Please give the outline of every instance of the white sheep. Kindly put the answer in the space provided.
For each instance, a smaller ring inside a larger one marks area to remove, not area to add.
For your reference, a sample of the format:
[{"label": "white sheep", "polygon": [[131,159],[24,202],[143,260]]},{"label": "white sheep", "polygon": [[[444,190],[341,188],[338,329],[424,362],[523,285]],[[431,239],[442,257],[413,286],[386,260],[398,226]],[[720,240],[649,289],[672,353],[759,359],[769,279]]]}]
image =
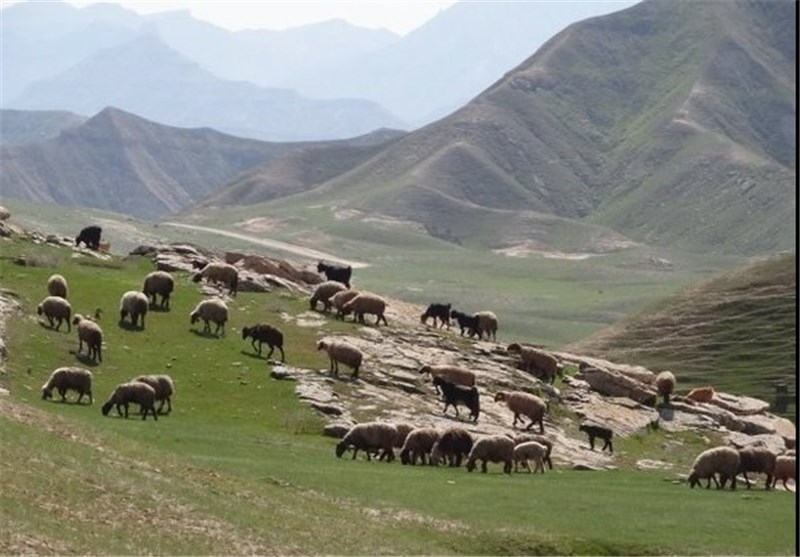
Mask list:
[{"label": "white sheep", "polygon": [[161,401],[157,413],[161,414],[165,403],[168,407],[166,413],[171,413],[171,397],[175,392],[174,383],[172,379],[169,375],[161,374],[155,375],[139,375],[132,381],[145,383],[151,386],[155,392],[155,401]]},{"label": "white sheep", "polygon": [[474,316],[478,321],[478,334],[481,339],[484,333],[485,333],[487,337],[491,336],[492,340],[496,341],[496,333],[498,329],[498,318],[492,311],[480,311],[474,314]]},{"label": "white sheep", "polygon": [[532,472],[529,461],[534,461],[534,467],[533,474],[537,470],[541,470],[542,475],[545,473],[544,466],[544,462],[547,452],[547,447],[535,441],[530,441],[517,444],[513,450],[514,472],[518,472],[518,466],[521,462],[528,470],[530,474]]},{"label": "white sheep", "polygon": [[114,390],[109,398],[100,409],[105,417],[115,405],[119,416],[123,416],[121,408],[125,409],[124,416],[127,420],[129,412],[129,403],[134,403],[139,404],[141,411],[143,420],[145,420],[148,413],[152,413],[154,420],[158,420],[154,404],[156,395],[155,389],[146,383],[134,381],[118,385]]},{"label": "white sheep", "polygon": [[476,441],[469,454],[466,469],[470,472],[474,470],[478,459],[482,461],[481,470],[483,473],[487,473],[487,462],[504,462],[504,473],[511,474],[513,462],[514,443],[512,439],[505,435],[492,435],[480,438]]},{"label": "white sheep", "polygon": [[769,489],[771,486],[773,472],[775,467],[776,455],[765,447],[748,447],[739,450],[739,468],[738,473],[743,475],[747,489],[750,489],[750,482],[746,472],[764,473],[767,477],[765,483],[765,489]]},{"label": "white sheep", "polygon": [[393,449],[398,434],[396,426],[390,423],[380,422],[366,422],[352,427],[336,447],[335,452],[336,456],[340,458],[345,451],[350,448],[353,450],[353,459],[355,459],[359,449],[363,449],[366,453],[368,462],[371,459],[371,452],[381,450],[380,460],[386,457],[388,463],[395,459]]},{"label": "white sheep", "polygon": [[73,325],[77,325],[78,332],[79,346],[77,353],[80,354],[82,350],[84,341],[87,345],[87,354],[88,358],[102,362],[102,352],[103,332],[100,326],[90,319],[78,314],[76,314],[72,322]]},{"label": "white sheep", "polygon": [[161,302],[159,306],[162,309],[169,309],[170,303],[170,296],[174,289],[174,279],[170,273],[162,270],[158,270],[150,273],[145,277],[142,287],[142,291],[151,301],[151,307],[156,307],[157,303],[157,296],[161,295]]},{"label": "white sheep", "polygon": [[547,403],[538,396],[520,391],[507,392],[501,391],[495,394],[494,400],[497,402],[505,401],[507,406],[514,414],[514,419],[511,427],[516,427],[517,421],[523,422],[521,415],[529,418],[530,422],[525,429],[530,429],[535,423],[539,423],[539,434],[544,432],[543,422],[544,416],[547,410]]},{"label": "white sheep", "polygon": [[52,399],[52,390],[56,389],[61,397],[61,402],[66,402],[66,391],[73,390],[79,394],[76,404],[80,402],[85,394],[89,396],[89,404],[93,404],[92,389],[92,375],[90,371],[82,368],[74,367],[60,367],[53,371],[48,380],[42,387],[42,399]]},{"label": "white sheep", "polygon": [[674,392],[676,384],[676,377],[669,371],[662,371],[656,375],[654,382],[658,394],[662,396],[664,404],[669,404],[669,397]]},{"label": "white sheep", "polygon": [[[731,489],[735,489],[736,485],[736,476],[738,472],[740,460],[739,454],[737,450],[731,447],[725,446],[720,446],[703,451],[695,460],[690,471],[688,478],[688,482],[691,488],[700,484],[700,480],[707,479],[707,484],[706,488],[709,488],[712,479],[718,488],[724,488],[728,479],[731,479]],[[717,480],[715,475],[719,472],[721,484]]]},{"label": "white sheep", "polygon": [[553,467],[551,457],[553,446],[553,441],[542,435],[534,434],[529,434],[523,433],[515,436],[511,436],[516,446],[526,442],[534,441],[544,446],[546,450],[544,458],[544,462],[552,471]]},{"label": "white sheep", "polygon": [[336,318],[344,320],[345,314],[343,310],[344,305],[361,293],[358,290],[348,289],[337,292],[328,299],[332,307],[336,309]]},{"label": "white sheep", "polygon": [[517,343],[510,343],[505,351],[512,353],[518,353],[524,370],[529,373],[534,373],[539,377],[552,384],[557,374],[561,372],[562,366],[558,359],[554,356],[542,350],[529,346],[524,346]]},{"label": "white sheep", "polygon": [[126,318],[130,315],[131,325],[137,327],[140,316],[141,318],[141,329],[145,329],[145,319],[149,306],[149,301],[147,296],[143,293],[139,291],[127,291],[121,296],[119,305],[120,319],[120,325],[124,324]]},{"label": "white sheep", "polygon": [[781,455],[776,458],[771,488],[774,488],[779,478],[782,482],[782,484],[785,490],[787,486],[786,482],[788,478],[796,481],[796,456],[792,455]]},{"label": "white sheep", "polygon": [[68,285],[66,280],[61,274],[53,274],[48,278],[47,285],[47,290],[50,296],[57,296],[66,299],[68,291]]},{"label": "white sheep", "polygon": [[347,289],[341,282],[329,280],[321,283],[317,285],[309,301],[310,309],[312,310],[316,310],[317,302],[322,302],[325,314],[329,312],[331,308],[331,303],[330,298],[339,292]]},{"label": "white sheep", "polygon": [[238,269],[232,265],[221,262],[214,262],[208,264],[200,271],[193,276],[193,282],[200,282],[204,277],[210,282],[215,284],[220,283],[229,288],[231,296],[236,296],[238,285]]},{"label": "white sheep", "polygon": [[[458,366],[446,365],[422,365],[417,373],[422,374],[430,374],[431,378],[440,377],[454,384],[471,387],[476,385],[476,376],[474,372]],[[439,387],[434,385],[437,393],[439,393]]]},{"label": "white sheep", "polygon": [[428,427],[424,427],[415,429],[409,433],[401,449],[400,456],[401,463],[415,465],[418,458],[420,459],[422,464],[426,464],[426,458],[430,463],[430,454],[434,445],[440,436],[440,432],[436,428]]},{"label": "white sheep", "polygon": [[354,321],[361,323],[365,323],[364,315],[369,314],[377,316],[375,325],[379,325],[382,320],[385,325],[388,325],[385,315],[387,303],[382,297],[372,293],[362,292],[348,302],[343,305],[341,312],[346,315],[353,311],[354,317]]},{"label": "white sheep", "polygon": [[210,323],[212,320],[216,326],[214,334],[220,337],[220,330],[222,331],[221,336],[225,335],[225,324],[228,319],[228,308],[223,300],[215,298],[216,299],[208,299],[200,301],[190,314],[190,324],[194,325],[201,318],[204,322],[203,333],[211,334]]},{"label": "white sheep", "polygon": [[71,332],[70,319],[72,310],[69,302],[64,298],[57,296],[47,296],[37,307],[37,313],[39,316],[43,315],[46,317],[51,328],[54,326],[54,320],[58,320],[54,330],[58,331],[61,325],[62,321],[66,321],[68,329],[67,332]]},{"label": "white sheep", "polygon": [[320,340],[317,344],[317,349],[326,351],[329,356],[330,362],[330,370],[334,376],[338,376],[338,364],[342,363],[353,369],[353,373],[351,377],[354,379],[358,378],[358,373],[364,357],[363,352],[356,347],[344,341],[330,340]]}]

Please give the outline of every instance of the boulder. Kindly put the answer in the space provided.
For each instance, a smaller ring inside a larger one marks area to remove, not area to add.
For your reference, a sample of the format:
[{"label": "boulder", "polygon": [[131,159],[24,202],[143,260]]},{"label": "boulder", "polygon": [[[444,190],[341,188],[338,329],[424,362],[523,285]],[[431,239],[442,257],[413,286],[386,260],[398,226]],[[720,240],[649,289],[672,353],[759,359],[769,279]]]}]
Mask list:
[{"label": "boulder", "polygon": [[657,398],[657,392],[650,386],[619,372],[597,367],[585,367],[574,376],[588,383],[592,389],[607,396],[620,397],[626,397],[637,402],[650,406],[655,406]]}]

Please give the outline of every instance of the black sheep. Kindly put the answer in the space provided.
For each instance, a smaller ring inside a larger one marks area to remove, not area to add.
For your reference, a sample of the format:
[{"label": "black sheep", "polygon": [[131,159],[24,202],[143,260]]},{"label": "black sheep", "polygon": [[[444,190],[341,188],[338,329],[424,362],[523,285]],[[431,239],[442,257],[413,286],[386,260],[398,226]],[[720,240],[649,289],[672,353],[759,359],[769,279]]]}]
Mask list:
[{"label": "black sheep", "polygon": [[[242,332],[242,338],[245,339],[249,337],[252,338],[251,344],[260,357],[262,343],[267,343],[270,348],[267,358],[268,360],[277,346],[281,353],[281,362],[285,362],[283,347],[283,335],[281,331],[271,325],[259,323],[251,327],[243,327]],[[255,345],[258,341],[258,346]]]},{"label": "black sheep", "polygon": [[586,424],[581,424],[578,429],[588,434],[591,451],[594,450],[594,441],[596,437],[604,440],[605,443],[601,450],[602,451],[608,448],[609,452],[613,453],[613,447],[611,439],[613,435],[613,433],[611,429],[601,426]]},{"label": "black sheep", "polygon": [[320,273],[324,273],[327,279],[339,282],[343,284],[348,288],[350,288],[350,280],[352,273],[352,266],[345,266],[319,261],[317,267],[317,271]]},{"label": "black sheep", "polygon": [[98,250],[102,231],[101,227],[94,225],[83,228],[75,239],[75,245],[79,246],[82,241],[89,249]]},{"label": "black sheep", "polygon": [[445,404],[443,412],[446,413],[448,407],[452,405],[456,412],[456,418],[459,414],[458,409],[459,402],[470,410],[470,416],[474,422],[477,422],[480,413],[479,394],[476,387],[467,387],[454,384],[436,375],[433,379],[433,385],[439,388],[442,394],[442,399]]},{"label": "black sheep", "polygon": [[[449,330],[450,324],[450,318],[451,304],[433,303],[432,302],[421,316],[421,321],[423,324],[427,324],[427,319],[432,318],[433,320],[433,324],[435,328],[446,325]],[[437,326],[437,319],[440,321]]]},{"label": "black sheep", "polygon": [[450,317],[456,320],[460,328],[461,336],[463,336],[466,329],[471,339],[477,332],[479,339],[482,339],[482,333],[479,324],[478,318],[473,315],[466,314],[457,310],[452,310],[450,313]]}]

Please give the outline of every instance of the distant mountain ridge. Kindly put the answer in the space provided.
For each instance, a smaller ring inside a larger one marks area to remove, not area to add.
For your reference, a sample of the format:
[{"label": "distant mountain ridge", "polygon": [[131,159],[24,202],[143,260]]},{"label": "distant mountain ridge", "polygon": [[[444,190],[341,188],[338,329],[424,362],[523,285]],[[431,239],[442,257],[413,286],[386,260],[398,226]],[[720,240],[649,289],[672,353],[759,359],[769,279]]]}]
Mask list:
[{"label": "distant mountain ridge", "polygon": [[7,109],[0,109],[0,120],[2,124],[0,128],[0,144],[16,144],[34,142],[55,137],[63,130],[80,125],[85,122],[88,118],[65,111],[19,111]]}]

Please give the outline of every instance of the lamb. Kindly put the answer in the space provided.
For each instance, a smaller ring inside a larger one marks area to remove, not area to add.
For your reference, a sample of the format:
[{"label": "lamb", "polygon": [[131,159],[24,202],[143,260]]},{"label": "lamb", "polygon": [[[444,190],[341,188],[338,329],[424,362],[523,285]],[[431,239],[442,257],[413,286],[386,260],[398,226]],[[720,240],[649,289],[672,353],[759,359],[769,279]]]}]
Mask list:
[{"label": "lamb", "polygon": [[[476,376],[474,372],[457,366],[443,365],[423,365],[419,370],[419,374],[430,374],[432,378],[441,377],[453,384],[471,387],[476,385]],[[438,386],[434,383],[437,394],[441,394]]]},{"label": "lamb", "polygon": [[335,454],[339,459],[348,448],[353,448],[353,459],[355,459],[359,449],[363,449],[367,455],[367,461],[371,460],[371,452],[376,449],[381,451],[380,460],[387,456],[387,462],[394,460],[393,448],[398,433],[395,425],[382,422],[366,422],[352,427],[336,447]]},{"label": "lamb", "polygon": [[478,322],[477,332],[480,340],[485,332],[487,339],[491,336],[492,340],[496,342],[496,334],[498,327],[498,321],[497,317],[493,312],[487,311],[480,311],[474,314],[474,316]]},{"label": "lamb", "polygon": [[89,399],[89,404],[93,404],[92,389],[92,375],[90,371],[82,368],[74,367],[60,367],[53,371],[48,380],[42,387],[42,399],[51,399],[53,389],[57,390],[61,397],[61,402],[66,402],[66,391],[71,390],[75,391],[79,394],[76,404],[80,403],[84,395],[88,395]]},{"label": "lamb", "polygon": [[327,313],[331,310],[331,303],[330,298],[335,294],[346,289],[342,283],[335,281],[327,281],[317,285],[309,301],[311,311],[312,310],[316,310],[317,302],[322,302],[324,307],[324,312]]},{"label": "lamb", "polygon": [[471,339],[477,332],[480,336],[478,318],[473,315],[469,315],[454,309],[450,313],[450,317],[456,320],[459,326],[461,336],[464,336],[464,332],[466,331]]},{"label": "lamb", "polygon": [[77,353],[80,354],[82,350],[84,341],[87,345],[87,354],[88,358],[102,362],[102,352],[103,332],[99,325],[90,319],[78,314],[76,314],[72,322],[73,325],[77,325],[78,330],[79,346]]},{"label": "lamb", "polygon": [[37,314],[40,316],[44,315],[47,319],[50,327],[53,328],[55,319],[57,323],[54,330],[58,331],[63,321],[66,321],[68,327],[67,332],[71,331],[70,321],[72,309],[68,301],[62,297],[56,296],[47,296],[37,307]]},{"label": "lamb", "polygon": [[175,392],[174,383],[172,379],[169,375],[140,375],[133,379],[133,381],[145,383],[149,385],[154,389],[155,393],[154,401],[161,401],[157,413],[160,415],[166,402],[167,406],[167,414],[171,413],[171,397]]},{"label": "lamb", "polygon": [[364,357],[363,353],[356,347],[344,341],[319,340],[317,344],[317,350],[324,350],[329,354],[331,370],[333,376],[338,377],[338,364],[342,363],[354,370],[351,379],[358,379],[358,373]]},{"label": "lamb", "polygon": [[792,479],[796,481],[796,457],[793,455],[781,455],[776,458],[773,471],[772,488],[774,488],[778,479],[781,479],[784,489],[787,489],[786,479]]},{"label": "lamb", "polygon": [[[450,318],[451,304],[431,303],[420,317],[421,323],[427,325],[427,320],[432,317],[433,323],[434,328],[440,328],[446,325],[449,330],[450,326]],[[439,323],[437,324],[437,319]]]},{"label": "lamb", "polygon": [[603,439],[605,442],[600,452],[608,448],[610,453],[613,453],[613,445],[611,440],[613,436],[613,431],[606,427],[598,425],[594,425],[586,423],[582,423],[579,427],[579,431],[586,432],[589,438],[590,449],[594,451],[594,444],[595,438]]},{"label": "lamb", "polygon": [[130,315],[131,325],[136,328],[140,316],[141,318],[141,329],[145,328],[145,317],[149,307],[149,299],[144,293],[137,291],[128,291],[123,294],[120,300],[120,325],[124,324],[126,318]]},{"label": "lamb", "polygon": [[692,389],[686,396],[686,399],[701,403],[706,403],[711,402],[714,396],[715,392],[713,386],[705,386]]},{"label": "lamb", "polygon": [[553,442],[546,437],[541,435],[529,434],[519,434],[521,435],[511,436],[515,443],[515,446],[527,442],[534,441],[544,446],[546,450],[544,457],[544,461],[552,471],[553,467],[551,456],[553,446]]},{"label": "lamb", "polygon": [[474,422],[477,422],[480,411],[479,393],[476,387],[468,387],[454,384],[441,377],[433,377],[433,384],[439,388],[443,396],[443,400],[445,404],[443,411],[446,414],[448,406],[453,406],[456,412],[456,417],[459,417],[458,406],[459,402],[470,410],[470,416]]},{"label": "lamb", "polygon": [[510,438],[504,435],[492,435],[483,437],[477,440],[469,454],[466,466],[467,471],[471,472],[475,469],[477,459],[482,461],[481,469],[482,473],[487,473],[487,462],[504,462],[503,472],[507,474],[511,474],[513,461],[514,443]]},{"label": "lamb", "polygon": [[122,416],[122,410],[123,406],[125,410],[124,416],[127,420],[129,411],[129,403],[133,402],[139,404],[144,421],[149,413],[152,413],[154,420],[158,420],[154,404],[156,397],[156,392],[154,388],[148,384],[143,382],[134,381],[118,385],[104,404],[101,409],[103,415],[106,416],[114,405],[116,407],[118,415]]},{"label": "lamb", "polygon": [[220,299],[207,299],[200,301],[190,314],[190,324],[193,325],[201,318],[204,322],[203,333],[211,334],[210,325],[210,321],[214,322],[216,326],[214,334],[220,337],[220,328],[222,331],[221,337],[225,335],[225,324],[228,319],[228,308],[224,301]]},{"label": "lamb", "polygon": [[445,430],[441,435],[432,448],[430,460],[433,465],[438,465],[442,459],[446,459],[449,467],[460,467],[463,458],[469,454],[473,446],[473,441],[472,437],[468,431],[461,427],[452,427]]},{"label": "lamb", "polygon": [[508,353],[519,353],[521,362],[525,371],[529,373],[536,372],[537,377],[541,376],[546,381],[551,384],[554,382],[557,374],[561,373],[562,365],[556,357],[546,352],[530,346],[523,346],[518,343],[510,343],[506,349]]},{"label": "lamb", "polygon": [[93,225],[83,228],[75,239],[75,246],[78,247],[82,241],[89,249],[98,250],[102,232],[101,227]]},{"label": "lamb", "polygon": [[145,276],[142,288],[142,292],[149,298],[152,298],[151,307],[156,307],[157,296],[161,295],[161,302],[159,306],[162,309],[169,309],[170,301],[170,296],[174,289],[174,280],[171,274],[165,271],[154,271]]},{"label": "lamb", "polygon": [[[518,470],[518,466],[521,462],[528,469],[529,473],[539,470],[544,474],[544,460],[547,453],[547,448],[543,445],[534,441],[530,441],[515,445],[513,450],[514,470],[515,474]],[[535,466],[532,472],[529,461],[534,461]]]},{"label": "lamb", "polygon": [[[710,487],[711,479],[716,484],[718,488],[724,488],[728,479],[731,479],[731,489],[734,490],[736,486],[736,476],[739,469],[740,459],[739,452],[734,448],[725,446],[721,446],[704,451],[695,459],[688,477],[688,482],[691,489],[698,485],[701,479],[708,479],[706,488]],[[717,481],[715,474],[720,473],[721,486]]]},{"label": "lamb", "polygon": [[539,433],[544,433],[543,421],[544,415],[548,408],[547,403],[538,396],[520,391],[511,391],[513,392],[499,391],[494,398],[495,402],[505,401],[507,406],[514,414],[514,420],[511,427],[516,427],[517,421],[523,422],[521,415],[528,417],[531,421],[525,429],[530,429],[535,423],[539,423]]},{"label": "lamb", "polygon": [[747,476],[747,472],[766,473],[765,489],[770,489],[776,460],[776,455],[764,447],[750,447],[739,450],[739,466],[738,473],[743,474],[747,489],[750,489],[750,481]]},{"label": "lamb", "polygon": [[47,285],[48,295],[60,297],[66,299],[67,297],[68,287],[66,279],[61,274],[53,274],[48,278]]},{"label": "lamb", "polygon": [[434,445],[440,436],[440,432],[436,428],[427,427],[415,429],[409,433],[402,447],[400,454],[401,463],[415,465],[418,457],[420,458],[422,464],[426,464],[426,456],[429,463],[430,461],[430,454]]},{"label": "lamb", "polygon": [[365,323],[364,318],[364,314],[369,314],[376,315],[376,327],[382,320],[386,326],[388,323],[385,316],[386,302],[382,297],[372,293],[362,292],[345,304],[341,310],[343,314],[348,314],[352,311],[354,314],[354,321],[356,320],[360,323]]},{"label": "lamb", "polygon": [[328,281],[337,281],[344,285],[349,289],[350,287],[350,280],[352,273],[352,266],[343,266],[327,262],[319,261],[317,267],[317,273],[324,273]]},{"label": "lamb", "polygon": [[674,391],[676,383],[676,377],[669,371],[662,371],[655,377],[655,384],[658,394],[662,396],[665,405],[669,405],[669,397]]},{"label": "lamb", "polygon": [[332,307],[336,309],[336,318],[344,320],[346,314],[343,310],[344,305],[361,293],[353,289],[346,289],[335,293],[335,294],[328,299]]},{"label": "lamb", "polygon": [[238,285],[238,269],[232,265],[221,262],[214,262],[207,265],[200,271],[193,276],[193,282],[199,282],[204,278],[213,283],[221,283],[229,289],[231,296],[236,296]]},{"label": "lamb", "polygon": [[[270,350],[266,357],[268,361],[277,346],[281,353],[281,362],[285,362],[285,357],[283,347],[283,335],[280,330],[268,324],[257,323],[251,327],[244,326],[242,330],[242,340],[246,339],[250,337],[253,348],[261,357],[262,343],[266,342],[269,346]],[[256,342],[258,342],[258,346],[256,348]]]}]

